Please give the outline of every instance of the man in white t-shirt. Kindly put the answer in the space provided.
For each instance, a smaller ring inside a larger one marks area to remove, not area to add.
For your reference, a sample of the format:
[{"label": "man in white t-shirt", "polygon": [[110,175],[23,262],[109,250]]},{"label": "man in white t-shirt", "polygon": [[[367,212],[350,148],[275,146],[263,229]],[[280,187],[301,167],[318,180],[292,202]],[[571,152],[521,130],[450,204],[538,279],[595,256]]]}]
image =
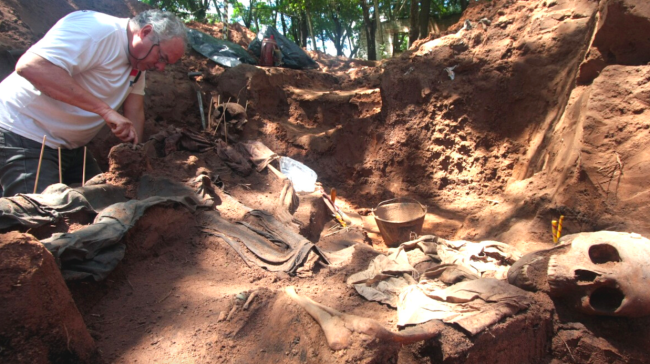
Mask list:
[{"label": "man in white t-shirt", "polygon": [[[119,18],[92,11],[76,11],[64,17],[18,60],[15,71],[0,83],[0,190],[4,196],[33,192],[43,136],[46,136],[46,146],[39,177],[38,193],[53,183],[59,182],[59,165],[58,148],[61,148],[61,163],[63,170],[63,183],[80,183],[83,167],[83,149],[106,123],[115,135],[124,142],[137,143],[142,140],[144,125],[144,92],[146,71],[163,71],[166,65],[175,63],[185,54],[186,36],[184,24],[173,14],[157,10],[148,10],[131,19]],[[86,180],[101,172],[92,156],[86,159]],[[123,106],[123,115],[115,111]]]}]

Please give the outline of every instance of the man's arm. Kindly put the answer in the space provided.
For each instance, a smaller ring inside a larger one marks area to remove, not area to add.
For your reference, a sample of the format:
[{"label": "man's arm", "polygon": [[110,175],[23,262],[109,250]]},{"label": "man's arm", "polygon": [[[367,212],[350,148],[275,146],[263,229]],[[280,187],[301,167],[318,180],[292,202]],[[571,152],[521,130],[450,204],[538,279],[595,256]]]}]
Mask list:
[{"label": "man's arm", "polygon": [[137,134],[137,140],[143,141],[143,135],[145,118],[144,107],[144,96],[142,95],[132,93],[128,95],[123,104],[123,108],[124,116],[132,122],[134,127]]},{"label": "man's arm", "polygon": [[69,75],[67,71],[36,54],[27,51],[18,61],[16,67],[16,72],[31,83],[41,92],[54,99],[80,108],[87,111],[95,113],[102,117],[116,136],[124,142],[133,140],[135,144],[139,140],[136,130],[130,120],[121,115],[100,99],[92,95],[84,89]]}]

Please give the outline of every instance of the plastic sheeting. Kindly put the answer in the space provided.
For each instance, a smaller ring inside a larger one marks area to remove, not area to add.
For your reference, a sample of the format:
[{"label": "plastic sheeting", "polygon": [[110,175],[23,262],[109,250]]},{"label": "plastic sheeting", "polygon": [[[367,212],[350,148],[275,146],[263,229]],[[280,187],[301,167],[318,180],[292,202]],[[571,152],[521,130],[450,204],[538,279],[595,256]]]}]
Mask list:
[{"label": "plastic sheeting", "polygon": [[241,46],[226,40],[218,39],[200,31],[193,29],[188,29],[187,32],[189,43],[194,50],[206,57],[212,60],[218,64],[227,67],[234,67],[242,63],[257,65],[257,60]]},{"label": "plastic sheeting", "polygon": [[306,54],[304,50],[284,36],[275,28],[271,26],[261,27],[261,31],[257,34],[257,38],[249,44],[248,49],[254,54],[259,57],[261,52],[262,40],[273,35],[278,47],[282,53],[282,58],[283,66],[296,69],[313,69],[318,68],[318,64]]}]

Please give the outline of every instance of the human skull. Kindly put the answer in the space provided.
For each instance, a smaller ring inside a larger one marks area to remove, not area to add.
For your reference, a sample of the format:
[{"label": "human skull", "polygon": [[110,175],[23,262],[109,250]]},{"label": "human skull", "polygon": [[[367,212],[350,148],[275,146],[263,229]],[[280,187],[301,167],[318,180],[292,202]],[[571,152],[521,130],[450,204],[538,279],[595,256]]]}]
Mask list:
[{"label": "human skull", "polygon": [[650,315],[650,264],[647,260],[650,256],[650,240],[634,233],[601,231],[599,232],[572,234],[563,238],[562,243],[571,246],[563,253],[550,256],[548,267],[548,281],[551,296],[567,298],[575,303],[580,310],[587,314],[635,317]]},{"label": "human skull", "polygon": [[247,116],[245,107],[237,103],[227,102],[227,103],[215,105],[215,109],[214,118],[215,125],[219,125],[219,122],[226,122],[230,124],[228,127],[233,127],[237,130],[242,130],[245,123],[247,123]]}]

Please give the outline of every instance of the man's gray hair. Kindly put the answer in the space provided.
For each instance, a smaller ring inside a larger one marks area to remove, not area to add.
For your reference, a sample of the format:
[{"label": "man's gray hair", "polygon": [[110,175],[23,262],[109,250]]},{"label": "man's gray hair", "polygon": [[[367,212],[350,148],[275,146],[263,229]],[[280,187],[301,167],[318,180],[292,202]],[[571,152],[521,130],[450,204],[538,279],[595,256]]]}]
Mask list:
[{"label": "man's gray hair", "polygon": [[143,12],[130,19],[130,21],[138,30],[149,24],[152,26],[155,35],[158,42],[165,41],[175,38],[181,38],[187,45],[187,38],[186,29],[182,21],[172,13],[156,9],[151,9]]}]

